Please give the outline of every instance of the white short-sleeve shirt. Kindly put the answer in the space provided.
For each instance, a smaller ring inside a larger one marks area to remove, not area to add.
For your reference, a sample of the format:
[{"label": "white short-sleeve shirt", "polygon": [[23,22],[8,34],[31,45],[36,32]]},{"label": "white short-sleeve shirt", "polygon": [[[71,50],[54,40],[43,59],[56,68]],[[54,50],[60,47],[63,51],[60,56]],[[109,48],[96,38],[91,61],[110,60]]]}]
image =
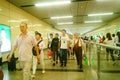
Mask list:
[{"label": "white short-sleeve shirt", "polygon": [[69,39],[67,35],[63,36],[62,35],[60,40],[61,42],[61,47],[59,48],[63,49],[67,49],[68,47],[68,41]]},{"label": "white short-sleeve shirt", "polygon": [[13,46],[16,46],[17,47],[19,52],[19,56],[18,56],[20,61],[26,61],[32,59],[32,47],[37,44],[36,43],[34,36],[28,33],[23,37],[20,35],[17,37],[15,41]]}]

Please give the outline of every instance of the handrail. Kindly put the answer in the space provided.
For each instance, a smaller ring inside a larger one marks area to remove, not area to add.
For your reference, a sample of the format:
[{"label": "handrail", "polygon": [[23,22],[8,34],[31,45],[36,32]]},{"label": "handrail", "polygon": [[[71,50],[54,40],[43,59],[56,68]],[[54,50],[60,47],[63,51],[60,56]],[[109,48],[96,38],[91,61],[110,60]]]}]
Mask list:
[{"label": "handrail", "polygon": [[104,47],[113,49],[118,50],[120,50],[120,47],[109,45],[103,43],[99,43],[87,41],[83,41],[86,43],[89,43],[98,45]]},{"label": "handrail", "polygon": [[[89,44],[93,44],[94,46],[94,44],[98,46],[96,47],[97,49],[97,74],[98,80],[100,80],[100,67],[101,63],[100,65],[100,59],[101,47],[104,47],[117,50],[120,50],[120,47],[109,45],[102,43],[93,42],[84,40],[85,43]],[[90,47],[91,46],[87,47],[90,48]]]}]

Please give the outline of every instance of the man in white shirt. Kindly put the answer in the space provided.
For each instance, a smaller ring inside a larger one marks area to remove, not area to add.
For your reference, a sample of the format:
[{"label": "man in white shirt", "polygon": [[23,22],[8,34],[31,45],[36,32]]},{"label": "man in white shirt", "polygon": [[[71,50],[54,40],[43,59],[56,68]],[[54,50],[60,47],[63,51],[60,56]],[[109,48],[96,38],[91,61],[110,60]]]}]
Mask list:
[{"label": "man in white shirt", "polygon": [[60,42],[60,61],[61,65],[59,66],[63,67],[61,66],[66,66],[67,62],[67,55],[68,43],[69,39],[66,33],[66,30],[64,29],[63,28],[61,37]]}]

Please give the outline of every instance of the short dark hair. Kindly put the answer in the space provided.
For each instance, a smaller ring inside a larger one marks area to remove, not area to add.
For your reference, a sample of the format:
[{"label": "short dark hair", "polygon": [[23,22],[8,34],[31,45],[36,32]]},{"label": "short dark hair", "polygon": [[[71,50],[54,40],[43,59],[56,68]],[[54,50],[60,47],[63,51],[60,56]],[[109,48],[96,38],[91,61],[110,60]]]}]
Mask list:
[{"label": "short dark hair", "polygon": [[25,22],[21,22],[21,24],[25,24],[27,27],[27,23]]},{"label": "short dark hair", "polygon": [[107,33],[106,36],[107,39],[108,37],[108,40],[112,40],[112,38],[111,33]]},{"label": "short dark hair", "polygon": [[115,34],[112,34],[112,37],[115,37]]},{"label": "short dark hair", "polygon": [[37,35],[42,36],[40,35],[42,34],[37,31],[35,31],[35,35]]},{"label": "short dark hair", "polygon": [[50,35],[53,35],[51,32]]},{"label": "short dark hair", "polygon": [[62,31],[66,32],[66,30],[64,28]]},{"label": "short dark hair", "polygon": [[59,35],[57,32],[56,35]]}]

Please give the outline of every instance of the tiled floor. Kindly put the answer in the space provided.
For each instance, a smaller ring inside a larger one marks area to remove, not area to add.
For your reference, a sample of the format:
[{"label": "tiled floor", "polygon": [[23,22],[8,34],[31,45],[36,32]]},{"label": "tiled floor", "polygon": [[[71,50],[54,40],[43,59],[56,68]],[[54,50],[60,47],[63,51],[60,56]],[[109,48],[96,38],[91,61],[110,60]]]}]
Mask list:
[{"label": "tiled floor", "polygon": [[[70,60],[68,61],[68,65],[65,67],[60,67],[60,64],[55,65],[57,66],[52,66],[52,62],[51,64],[50,60],[45,60],[46,64],[46,72],[44,74],[40,71],[43,71],[41,70],[41,66],[39,64],[36,74],[36,79],[34,80],[81,80],[79,79],[83,80],[87,80],[85,78],[87,77],[84,77],[88,75],[87,74],[91,73],[86,70],[88,68],[84,68],[84,69],[83,71],[79,69],[80,68],[76,65],[75,60]],[[22,71],[17,71],[9,72],[7,69],[7,65],[4,64],[3,66],[4,68],[4,73],[5,75],[4,80],[21,80],[22,78]],[[94,80],[93,78],[90,80]],[[89,78],[89,75],[88,76]]]},{"label": "tiled floor", "polygon": [[[117,65],[113,65],[111,60],[107,62],[105,58],[105,52],[103,49],[100,54],[101,55],[100,62],[100,79],[98,79],[97,72],[98,67],[97,66],[97,55],[96,51],[97,52],[95,49],[97,48],[94,48],[94,50],[92,50],[91,59],[91,66],[88,67],[86,66],[85,65],[82,72],[76,64],[76,60],[74,59],[68,59],[68,63],[66,67],[60,67],[60,64],[55,65],[57,66],[52,66],[52,63],[47,57],[46,55],[45,60],[45,66],[46,72],[43,74],[42,75],[41,69],[41,65],[38,66],[38,69],[36,73],[36,79],[34,80],[120,80],[119,78],[120,76],[120,62],[119,60],[115,61],[117,62]],[[7,64],[4,64],[3,66],[4,76],[4,80],[22,80],[22,71],[17,71],[9,72],[7,69]],[[45,50],[45,54],[47,54],[46,52]]]}]

